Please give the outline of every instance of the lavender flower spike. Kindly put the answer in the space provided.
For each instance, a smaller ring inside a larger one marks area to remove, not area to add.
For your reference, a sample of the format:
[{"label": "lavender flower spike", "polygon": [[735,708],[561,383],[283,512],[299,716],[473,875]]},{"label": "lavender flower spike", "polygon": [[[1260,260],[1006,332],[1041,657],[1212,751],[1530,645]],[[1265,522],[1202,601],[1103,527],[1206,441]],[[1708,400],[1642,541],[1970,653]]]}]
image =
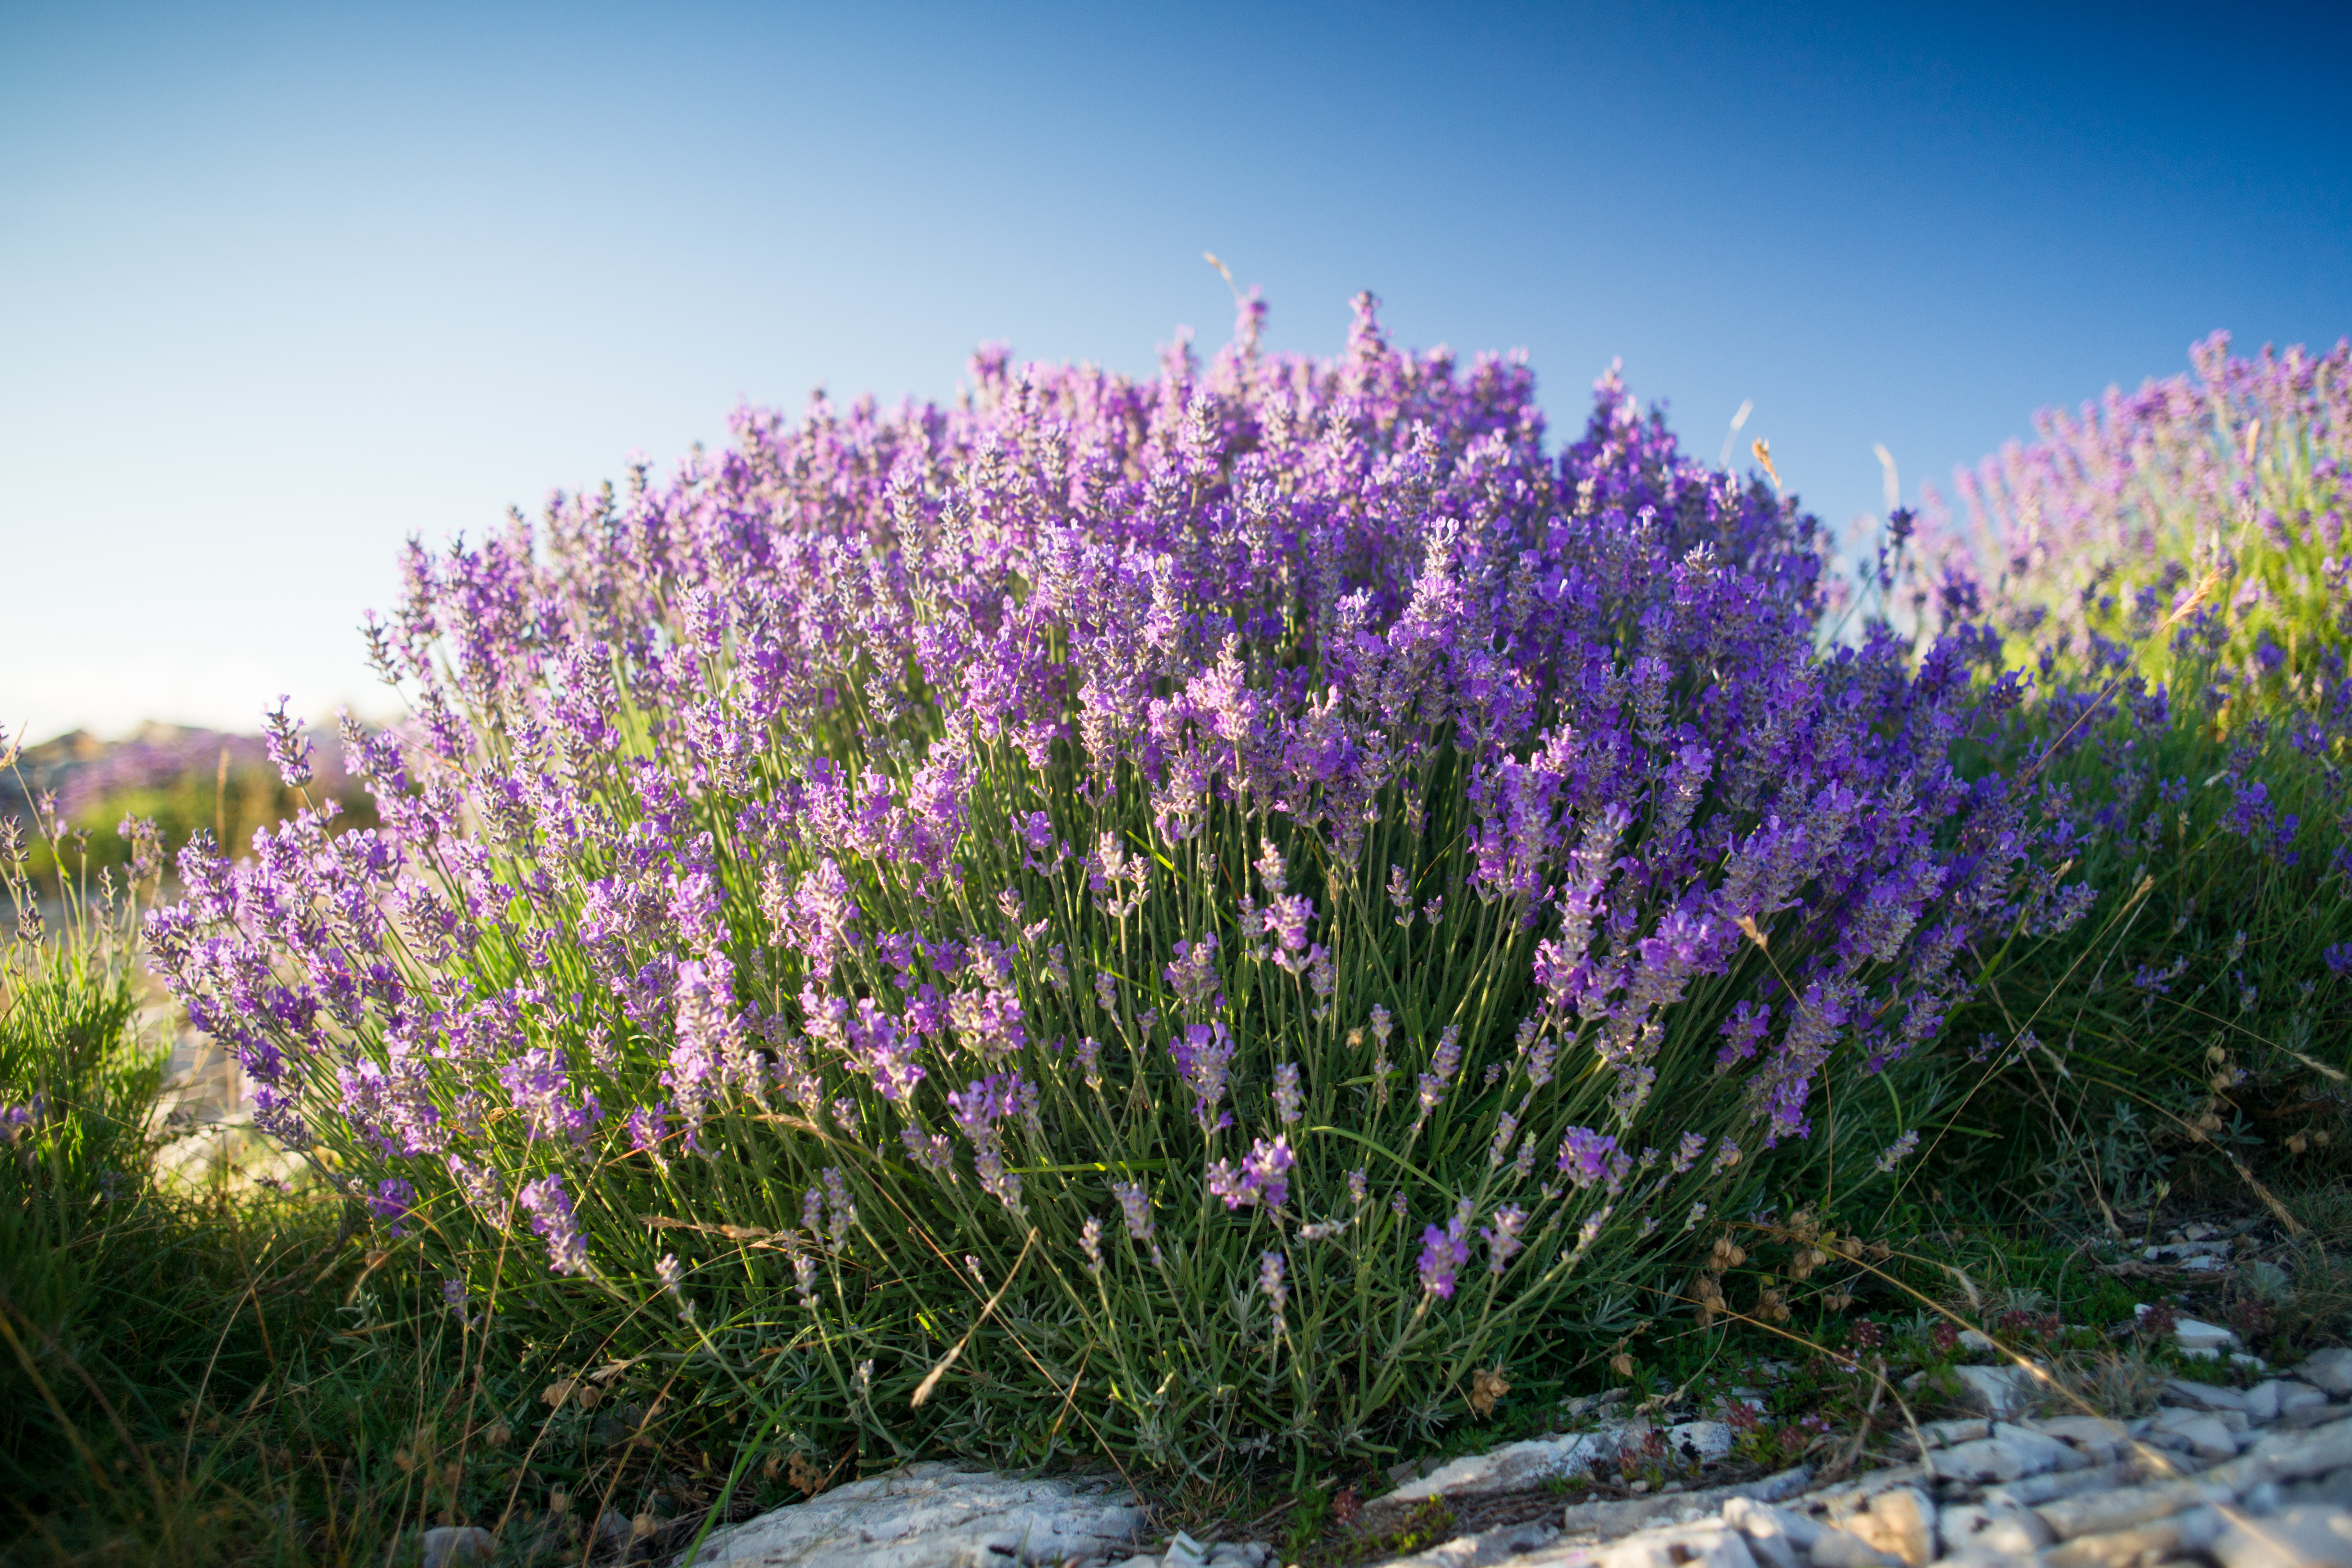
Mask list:
[{"label": "lavender flower spike", "polygon": [[531,1229],[546,1242],[551,1271],[561,1275],[585,1276],[593,1272],[584,1238],[577,1224],[572,1204],[560,1175],[550,1175],[524,1184],[518,1194],[519,1205],[529,1217]]}]

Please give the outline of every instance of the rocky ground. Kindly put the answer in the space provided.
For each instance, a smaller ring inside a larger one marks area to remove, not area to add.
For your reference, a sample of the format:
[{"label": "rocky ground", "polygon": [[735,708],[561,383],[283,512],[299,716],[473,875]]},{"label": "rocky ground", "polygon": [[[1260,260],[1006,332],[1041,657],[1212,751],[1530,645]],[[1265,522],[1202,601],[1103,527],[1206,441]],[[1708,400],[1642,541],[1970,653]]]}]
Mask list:
[{"label": "rocky ground", "polygon": [[[1351,1521],[1346,1560],[1391,1568],[1881,1568],[2035,1563],[2053,1568],[2125,1568],[2178,1563],[2250,1568],[2352,1563],[2352,1351],[2335,1349],[2245,1389],[2176,1379],[2162,1389],[2155,1414],[2127,1422],[2091,1415],[2017,1416],[2037,1376],[2030,1366],[1986,1367],[1969,1384],[1988,1414],[1916,1425],[1897,1461],[1832,1480],[1808,1465],[1717,1484],[1734,1468],[1730,1426],[1700,1421],[1654,1428],[1638,1417],[1582,1433],[1517,1443],[1407,1477]],[[924,1464],[853,1483],[712,1534],[691,1559],[692,1568],[933,1568],[1061,1564],[1070,1568],[1273,1568],[1276,1549],[1264,1542],[1152,1538],[1145,1502],[1115,1482],[1017,1479],[948,1464]],[[1625,1495],[1576,1499],[1596,1463],[1663,1448],[1682,1460],[1682,1479]],[[1412,1550],[1416,1533],[1449,1537]],[[2184,1345],[2206,1326],[2184,1321]]]}]

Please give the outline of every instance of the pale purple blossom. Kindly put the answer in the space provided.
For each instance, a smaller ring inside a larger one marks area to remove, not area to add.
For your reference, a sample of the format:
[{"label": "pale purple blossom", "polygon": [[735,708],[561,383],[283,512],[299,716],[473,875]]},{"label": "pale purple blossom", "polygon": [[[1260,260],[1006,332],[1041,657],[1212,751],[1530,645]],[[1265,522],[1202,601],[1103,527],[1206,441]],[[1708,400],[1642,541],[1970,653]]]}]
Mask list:
[{"label": "pale purple blossom", "polygon": [[551,1174],[523,1184],[518,1194],[518,1205],[528,1217],[532,1231],[545,1241],[551,1270],[560,1275],[583,1276],[592,1272],[585,1238],[578,1226],[572,1200],[560,1175]]},{"label": "pale purple blossom", "polygon": [[1262,1252],[1259,1287],[1262,1293],[1268,1299],[1272,1311],[1278,1317],[1285,1311],[1288,1295],[1284,1255],[1276,1251]]},{"label": "pale purple blossom", "polygon": [[1278,1137],[1270,1143],[1263,1139],[1254,1140],[1250,1152],[1244,1156],[1237,1170],[1225,1160],[1219,1160],[1208,1170],[1207,1184],[1211,1194],[1223,1200],[1229,1210],[1259,1205],[1278,1208],[1287,1198],[1289,1186],[1287,1174],[1296,1160],[1286,1138]]}]

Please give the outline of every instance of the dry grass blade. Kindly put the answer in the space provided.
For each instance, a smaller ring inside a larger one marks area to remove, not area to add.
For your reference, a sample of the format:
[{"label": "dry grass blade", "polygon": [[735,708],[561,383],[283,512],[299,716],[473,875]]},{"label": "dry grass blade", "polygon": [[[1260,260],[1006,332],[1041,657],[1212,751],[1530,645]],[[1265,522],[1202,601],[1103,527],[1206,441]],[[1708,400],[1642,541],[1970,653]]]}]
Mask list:
[{"label": "dry grass blade", "polygon": [[987,1321],[1009,1289],[1040,1236],[1034,1226],[1028,1232],[1020,1254],[995,1292],[992,1294],[972,1323],[956,1343],[928,1373],[910,1398],[910,1407],[918,1408],[926,1403],[940,1381],[961,1357],[974,1333]]}]

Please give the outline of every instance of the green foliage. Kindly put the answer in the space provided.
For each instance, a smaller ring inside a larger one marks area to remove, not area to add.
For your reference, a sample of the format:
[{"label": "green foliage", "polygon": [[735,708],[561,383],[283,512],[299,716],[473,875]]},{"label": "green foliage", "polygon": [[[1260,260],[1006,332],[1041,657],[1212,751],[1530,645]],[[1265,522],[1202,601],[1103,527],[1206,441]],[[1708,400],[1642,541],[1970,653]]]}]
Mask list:
[{"label": "green foliage", "polygon": [[2346,1075],[2352,1070],[2352,975],[2331,966],[2330,950],[2352,940],[2352,883],[2345,872],[2343,742],[2314,745],[2284,675],[2219,704],[2188,701],[2031,707],[2008,742],[2016,758],[2039,758],[2069,800],[2074,876],[2099,892],[2085,920],[2063,932],[2019,927],[1986,960],[1975,1004],[1957,1017],[1952,1038],[1979,1058],[1936,1150],[1940,1168],[2006,1183],[2038,1208],[2053,1204],[2112,1224],[2122,1212],[2149,1213],[2171,1194],[2202,1197],[2244,1188],[2244,1177],[2314,1180],[2352,1171]]}]

